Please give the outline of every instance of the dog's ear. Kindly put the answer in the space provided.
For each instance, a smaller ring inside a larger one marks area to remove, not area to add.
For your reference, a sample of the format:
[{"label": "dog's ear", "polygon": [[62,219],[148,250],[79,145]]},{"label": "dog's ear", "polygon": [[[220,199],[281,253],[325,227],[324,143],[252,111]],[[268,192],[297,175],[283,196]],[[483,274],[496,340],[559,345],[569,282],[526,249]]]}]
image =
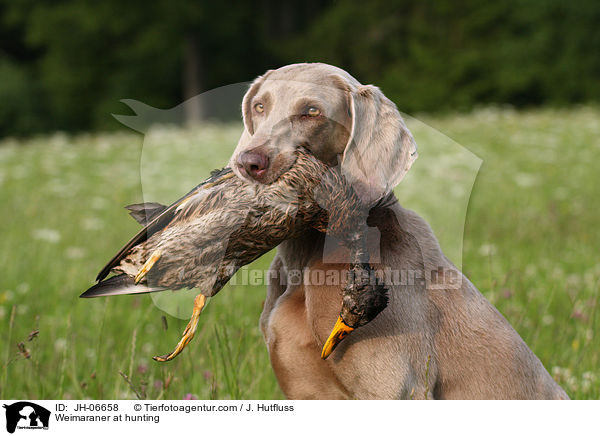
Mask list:
[{"label": "dog's ear", "polygon": [[352,85],[340,75],[335,81],[347,93],[351,122],[351,131],[342,159],[341,167],[344,175],[367,205],[372,204],[390,192],[402,179],[418,156],[416,143],[395,105],[377,87],[370,85]]},{"label": "dog's ear", "polygon": [[242,105],[242,112],[244,124],[247,131],[250,135],[254,135],[254,129],[252,117],[252,108],[251,106],[252,100],[257,93],[265,79],[273,70],[268,70],[264,75],[257,77],[251,85],[246,93],[243,98]]}]

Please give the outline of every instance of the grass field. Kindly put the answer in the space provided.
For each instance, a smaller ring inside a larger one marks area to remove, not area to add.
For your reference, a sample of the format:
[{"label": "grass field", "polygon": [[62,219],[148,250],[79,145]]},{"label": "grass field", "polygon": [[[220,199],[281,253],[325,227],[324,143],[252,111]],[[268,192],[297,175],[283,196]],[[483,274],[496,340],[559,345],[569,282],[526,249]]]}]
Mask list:
[{"label": "grass field", "polygon": [[[0,202],[2,206],[0,250],[0,398],[67,399],[163,398],[282,399],[257,325],[265,292],[264,286],[226,286],[204,311],[196,338],[180,357],[168,364],[155,363],[150,356],[171,351],[185,325],[187,313],[177,313],[182,304],[169,306],[173,294],[165,293],[156,301],[149,295],[82,300],[77,296],[91,285],[99,269],[138,227],[121,206],[144,200],[171,201],[205,177],[210,169],[224,164],[237,141],[241,125],[207,126],[191,131],[160,127],[144,138],[132,132],[69,136],[57,134],[24,140],[6,139],[0,143]],[[409,179],[398,190],[400,200],[429,219],[443,246],[485,296],[498,307],[573,399],[600,398],[599,221],[600,109],[585,107],[576,109],[517,112],[506,109],[483,109],[470,114],[423,118],[410,124],[422,152],[413,170],[419,186]],[[483,161],[467,154],[455,159],[445,144],[453,143],[428,125],[452,138]],[[252,268],[266,269],[273,254],[262,257]]]}]

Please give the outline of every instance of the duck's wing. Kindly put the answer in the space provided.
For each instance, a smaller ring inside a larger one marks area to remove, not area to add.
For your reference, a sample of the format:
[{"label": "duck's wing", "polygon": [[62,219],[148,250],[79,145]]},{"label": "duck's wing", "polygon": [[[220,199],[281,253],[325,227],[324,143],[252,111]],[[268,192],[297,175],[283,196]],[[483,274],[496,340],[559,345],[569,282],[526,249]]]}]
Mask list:
[{"label": "duck's wing", "polygon": [[122,274],[113,276],[96,284],[80,295],[80,298],[89,298],[113,295],[136,294],[141,294],[165,290],[165,288],[157,287],[150,287],[144,284],[136,284],[133,278],[132,278],[126,274]]},{"label": "duck's wing", "polygon": [[[184,196],[167,207],[156,215],[156,207],[155,213],[146,226],[143,228],[120,249],[118,253],[107,263],[99,273],[96,279],[99,282],[106,278],[113,268],[119,265],[122,259],[126,257],[129,252],[132,248],[145,241],[155,233],[161,230],[181,216],[187,216],[190,208],[193,203],[192,199],[203,190],[209,188],[222,181],[233,176],[234,174],[230,168],[225,168],[221,170],[213,171],[208,179],[202,183],[198,185]],[[146,218],[145,216],[142,222],[145,222]]]}]

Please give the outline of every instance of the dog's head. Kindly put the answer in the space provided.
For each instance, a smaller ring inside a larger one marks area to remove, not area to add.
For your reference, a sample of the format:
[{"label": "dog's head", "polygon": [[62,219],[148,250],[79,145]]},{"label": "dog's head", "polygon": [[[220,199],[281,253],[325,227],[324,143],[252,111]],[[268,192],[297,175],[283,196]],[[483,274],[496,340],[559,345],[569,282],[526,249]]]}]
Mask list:
[{"label": "dog's head", "polygon": [[304,146],[318,158],[331,165],[341,163],[344,174],[367,204],[371,203],[389,192],[401,180],[417,157],[416,145],[396,107],[378,88],[370,85],[362,85],[345,71],[329,65],[316,63],[312,64],[294,64],[275,70],[271,70],[254,81],[244,97],[242,107],[245,129],[229,164],[240,177],[262,183],[270,183],[276,179],[294,163],[294,152],[297,147]]}]

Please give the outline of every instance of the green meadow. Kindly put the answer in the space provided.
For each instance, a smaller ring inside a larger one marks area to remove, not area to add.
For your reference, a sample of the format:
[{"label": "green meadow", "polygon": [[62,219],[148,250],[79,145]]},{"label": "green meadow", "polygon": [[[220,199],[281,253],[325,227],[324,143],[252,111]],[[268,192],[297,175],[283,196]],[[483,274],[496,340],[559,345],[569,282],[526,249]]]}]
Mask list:
[{"label": "green meadow", "polygon": [[[186,130],[163,126],[152,129],[145,137],[132,131],[70,135],[59,133],[25,139],[2,139],[0,146],[0,398],[57,399],[282,399],[258,325],[266,286],[240,279],[224,288],[205,308],[195,340],[171,363],[157,363],[150,357],[170,351],[179,339],[190,313],[194,291],[80,300],[77,296],[93,284],[96,273],[138,228],[122,206],[143,201],[171,202],[206,177],[212,168],[225,166],[243,127],[238,123],[226,125],[209,124]],[[522,111],[490,107],[459,115],[422,116],[408,122],[420,147],[420,158],[396,191],[401,202],[427,217],[444,248],[481,292],[499,309],[573,399],[600,398],[599,223],[600,108],[582,107],[567,110],[549,109]],[[250,266],[250,270],[266,270],[274,253],[269,253]]]}]

